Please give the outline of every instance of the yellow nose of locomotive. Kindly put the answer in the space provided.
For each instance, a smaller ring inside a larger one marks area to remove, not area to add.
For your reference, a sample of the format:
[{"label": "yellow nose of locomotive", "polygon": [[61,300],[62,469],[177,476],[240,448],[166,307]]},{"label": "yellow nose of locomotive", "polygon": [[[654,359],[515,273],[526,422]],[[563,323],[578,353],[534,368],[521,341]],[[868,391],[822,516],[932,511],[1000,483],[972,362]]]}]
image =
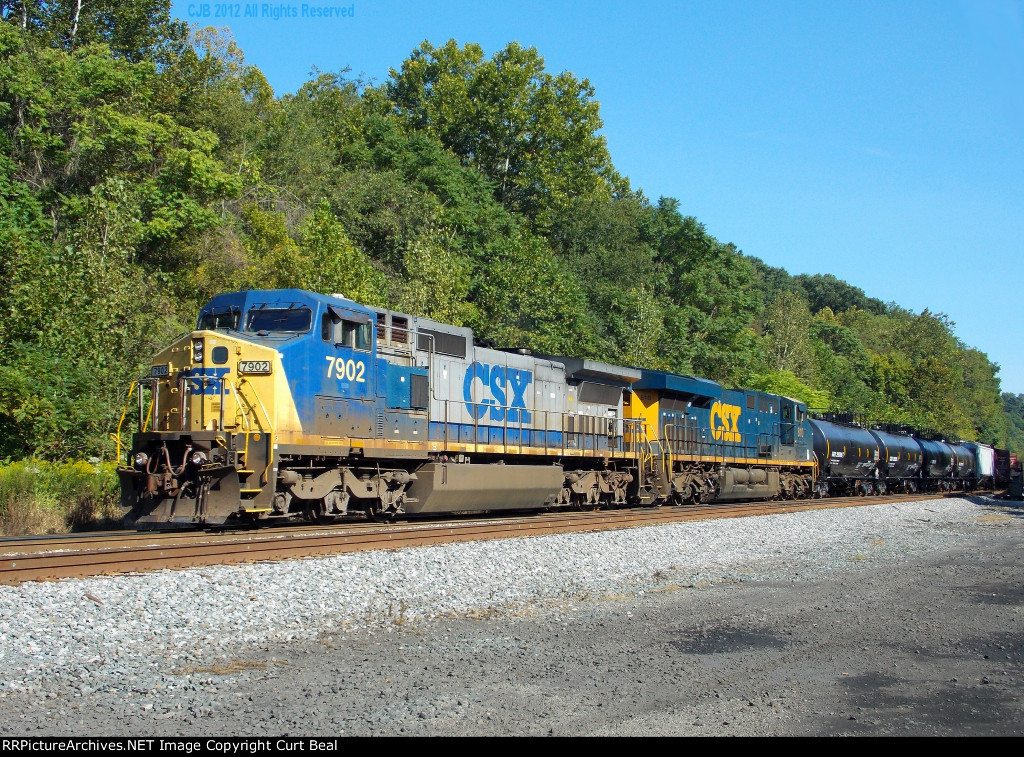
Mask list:
[{"label": "yellow nose of locomotive", "polygon": [[139,383],[141,430],[134,435],[130,457],[120,469],[123,505],[130,511],[129,520],[139,527],[220,523],[239,516],[250,517],[269,512],[273,493],[268,476],[273,461],[274,427],[274,379],[282,376],[277,350],[217,331],[197,329],[156,355],[149,378]]},{"label": "yellow nose of locomotive", "polygon": [[[212,331],[194,331],[158,354],[152,367],[154,412],[150,429],[157,432],[240,431],[254,427],[265,432],[270,421],[265,401],[254,399],[262,395],[272,397],[271,376],[276,350]],[[255,398],[246,398],[246,387],[251,388]]]}]

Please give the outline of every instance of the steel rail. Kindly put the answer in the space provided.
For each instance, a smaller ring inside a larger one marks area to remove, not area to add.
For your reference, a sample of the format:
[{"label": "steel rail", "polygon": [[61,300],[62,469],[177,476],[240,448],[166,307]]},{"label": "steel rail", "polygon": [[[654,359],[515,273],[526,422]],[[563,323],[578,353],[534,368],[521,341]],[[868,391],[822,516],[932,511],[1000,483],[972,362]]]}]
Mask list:
[{"label": "steel rail", "polygon": [[854,497],[690,506],[672,506],[609,511],[564,512],[506,518],[410,522],[393,524],[357,523],[339,527],[309,526],[291,529],[265,529],[238,532],[95,534],[65,540],[15,539],[0,542],[0,584],[129,573],[250,562],[324,556],[349,552],[574,532],[619,529],[695,520],[743,517],[944,498],[951,494],[911,494],[882,497]]}]

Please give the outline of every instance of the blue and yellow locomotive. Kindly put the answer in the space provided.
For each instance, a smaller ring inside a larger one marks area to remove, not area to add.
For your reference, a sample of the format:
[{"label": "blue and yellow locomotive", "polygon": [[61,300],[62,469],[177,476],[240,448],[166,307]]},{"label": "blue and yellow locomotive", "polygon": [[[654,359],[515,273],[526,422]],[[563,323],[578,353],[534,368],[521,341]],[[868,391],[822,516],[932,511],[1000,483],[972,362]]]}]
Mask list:
[{"label": "blue and yellow locomotive", "polygon": [[276,518],[326,519],[361,511],[378,520],[408,514],[616,505],[811,496],[818,471],[805,404],[756,391],[733,391],[704,379],[518,350],[495,350],[475,344],[471,330],[301,290],[239,291],[215,297],[199,314],[196,330],[156,355],[149,375],[138,382],[139,427],[120,473],[128,523],[142,527],[213,525]]}]

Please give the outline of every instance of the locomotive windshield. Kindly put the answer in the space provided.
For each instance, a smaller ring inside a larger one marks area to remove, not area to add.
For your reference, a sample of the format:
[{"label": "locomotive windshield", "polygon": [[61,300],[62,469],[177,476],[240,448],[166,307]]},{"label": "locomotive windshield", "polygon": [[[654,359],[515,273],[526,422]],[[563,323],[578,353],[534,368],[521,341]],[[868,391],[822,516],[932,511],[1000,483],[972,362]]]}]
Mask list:
[{"label": "locomotive windshield", "polygon": [[201,315],[197,327],[198,330],[210,330],[225,329],[237,331],[239,329],[241,312],[238,308],[229,308],[229,309],[209,311]]},{"label": "locomotive windshield", "polygon": [[307,332],[311,327],[312,311],[306,307],[262,307],[251,309],[247,315],[246,330],[257,332]]}]

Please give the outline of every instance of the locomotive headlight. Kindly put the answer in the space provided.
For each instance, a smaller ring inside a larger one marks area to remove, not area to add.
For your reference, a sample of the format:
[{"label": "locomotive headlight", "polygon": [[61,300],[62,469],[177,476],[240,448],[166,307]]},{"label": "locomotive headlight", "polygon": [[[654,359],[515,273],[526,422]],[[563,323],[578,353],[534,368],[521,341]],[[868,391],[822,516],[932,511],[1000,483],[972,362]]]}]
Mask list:
[{"label": "locomotive headlight", "polygon": [[143,452],[138,452],[134,457],[134,463],[135,467],[141,469],[145,469],[149,461],[149,457],[147,453]]},{"label": "locomotive headlight", "polygon": [[203,360],[204,346],[204,340],[201,338],[192,339],[193,361],[200,364]]},{"label": "locomotive headlight", "polygon": [[192,454],[190,458],[191,463],[196,466],[200,466],[207,461],[207,455],[201,451],[197,451]]}]

